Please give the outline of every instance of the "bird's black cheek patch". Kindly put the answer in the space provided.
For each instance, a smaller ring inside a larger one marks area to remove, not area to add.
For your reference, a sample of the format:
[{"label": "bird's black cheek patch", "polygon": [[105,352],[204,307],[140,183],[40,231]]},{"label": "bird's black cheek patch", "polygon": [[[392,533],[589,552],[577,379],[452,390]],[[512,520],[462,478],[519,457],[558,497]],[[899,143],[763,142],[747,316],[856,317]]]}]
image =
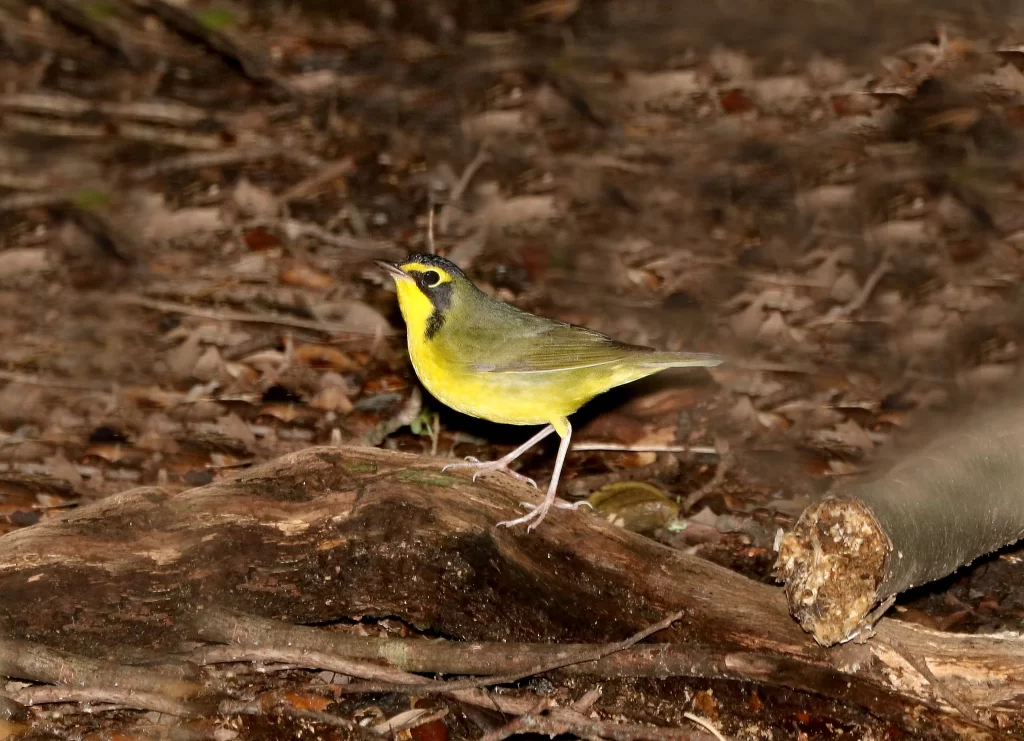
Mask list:
[{"label": "bird's black cheek patch", "polygon": [[444,324],[447,311],[451,308],[453,291],[453,283],[447,282],[424,291],[430,300],[434,308],[427,321],[426,332],[426,338],[431,339],[438,333]]}]

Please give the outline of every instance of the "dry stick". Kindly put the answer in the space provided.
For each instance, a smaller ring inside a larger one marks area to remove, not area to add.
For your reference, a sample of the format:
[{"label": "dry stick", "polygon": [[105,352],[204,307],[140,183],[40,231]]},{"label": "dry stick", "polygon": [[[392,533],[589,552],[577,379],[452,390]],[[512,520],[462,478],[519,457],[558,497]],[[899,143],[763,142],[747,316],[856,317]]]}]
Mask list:
[{"label": "dry stick", "polygon": [[537,721],[536,716],[551,706],[551,698],[544,697],[529,711],[513,718],[505,724],[481,736],[477,741],[501,741],[513,735],[523,732],[530,732],[536,727]]},{"label": "dry stick", "polygon": [[15,721],[22,720],[28,717],[27,709],[23,704],[18,702],[6,695],[0,693],[0,721]]},{"label": "dry stick", "polygon": [[924,658],[915,657],[901,642],[890,636],[882,640],[922,675],[932,688],[936,696],[960,712],[966,717],[982,725],[990,725],[978,713],[943,682],[937,678],[928,665]]},{"label": "dry stick", "polygon": [[711,722],[706,719],[689,712],[684,712],[683,717],[700,726],[708,731],[719,741],[726,741],[724,737]]},{"label": "dry stick", "polygon": [[65,703],[107,703],[123,707],[155,711],[176,716],[191,716],[194,712],[187,704],[166,695],[118,687],[79,687],[57,686],[38,686],[25,688],[12,693],[13,699],[26,705]]},{"label": "dry stick", "polygon": [[[609,655],[628,649],[653,634],[663,630],[682,617],[684,611],[678,611],[649,627],[618,643],[586,647],[581,650],[517,671],[480,678],[438,682],[427,691],[434,692],[481,688],[498,684],[512,683],[528,677],[542,674],[572,665],[600,660]],[[392,691],[397,689],[386,685],[366,683],[358,684],[354,683],[341,687],[342,693]],[[407,688],[411,691],[418,691],[420,688]]]},{"label": "dry stick", "polygon": [[878,284],[890,269],[889,256],[889,249],[886,247],[874,271],[870,274],[860,292],[848,304],[833,309],[825,316],[808,323],[807,327],[814,327],[834,323],[851,315],[864,306],[870,298]]},{"label": "dry stick", "polygon": [[92,37],[97,41],[122,55],[135,70],[144,70],[147,66],[146,61],[154,61],[134,43],[126,37],[125,33],[112,24],[105,21],[100,17],[84,10],[81,3],[68,0],[39,0],[39,4],[60,21]]},{"label": "dry stick", "polygon": [[447,234],[450,223],[452,209],[462,198],[472,179],[481,166],[489,160],[489,156],[486,150],[481,148],[471,162],[467,166],[459,179],[454,186],[447,202],[441,211],[439,219],[438,228],[441,234]]},{"label": "dry stick", "polygon": [[375,741],[385,738],[384,734],[379,734],[353,721],[329,713],[298,708],[283,698],[270,702],[266,699],[260,698],[251,702],[226,700],[219,704],[218,711],[220,715],[238,715],[261,716],[276,712],[286,715],[338,728],[343,728],[364,739]]},{"label": "dry stick", "polygon": [[641,445],[636,445],[591,441],[586,441],[572,444],[571,450],[580,452],[593,451],[634,452],[677,453],[690,453],[698,455],[706,455],[717,456],[718,452],[714,447],[708,446]]},{"label": "dry stick", "polygon": [[552,736],[570,733],[587,738],[600,738],[615,741],[692,741],[696,738],[694,732],[676,728],[660,727],[599,721],[587,717],[569,710],[561,709],[552,709],[547,716],[537,719],[533,732]]},{"label": "dry stick", "polygon": [[[476,679],[447,681],[431,681],[400,670],[353,662],[354,668],[362,673],[352,676],[409,684],[408,678],[415,677],[416,681],[410,689],[415,692],[450,692],[480,688],[497,684],[505,684],[579,663],[592,662],[630,648],[651,635],[668,627],[684,615],[681,611],[673,614],[620,642],[579,648],[511,672]],[[291,626],[276,628],[273,622],[221,611],[209,610],[196,617],[196,625],[199,635],[206,640],[232,641],[237,643],[252,641],[257,634],[259,643],[284,645]],[[343,693],[394,691],[399,689],[390,684],[377,683],[348,684],[341,688]],[[278,661],[285,655],[278,649],[270,649]],[[317,655],[327,660],[332,655],[322,651],[315,651]],[[351,674],[345,669],[331,669],[343,674]],[[252,625],[253,632],[246,631]],[[297,654],[287,653],[289,657]]]},{"label": "dry stick", "polygon": [[348,250],[366,251],[370,256],[391,257],[398,257],[405,256],[406,252],[393,243],[332,233],[319,225],[294,219],[263,219],[247,220],[242,226],[246,228],[264,227],[281,229],[289,239],[305,236],[313,238],[335,247]]},{"label": "dry stick", "polygon": [[[216,646],[198,650],[190,656],[199,664],[232,663],[260,661],[279,662],[315,669],[332,671],[354,677],[379,678],[383,676],[399,684],[384,684],[388,691],[394,691],[404,685],[414,685],[413,691],[420,694],[433,684],[445,686],[444,682],[433,682],[417,675],[374,664],[349,660],[333,655],[320,652],[285,648],[264,648],[237,646]],[[478,690],[449,691],[452,697],[468,704],[516,715],[529,711],[529,701],[519,698],[494,695]]]},{"label": "dry stick", "polygon": [[97,392],[106,393],[111,391],[113,385],[103,384],[95,384],[87,382],[50,378],[10,371],[0,371],[0,380],[27,385],[68,390]]},{"label": "dry stick", "polygon": [[[409,672],[453,674],[488,674],[521,672],[524,666],[564,660],[566,656],[594,650],[594,646],[570,644],[516,644],[354,636],[218,610],[206,610],[198,617],[200,634],[210,640],[228,640],[260,646],[269,644],[289,646],[292,651],[305,651],[306,663],[312,655],[388,660]],[[890,689],[870,680],[801,661],[760,653],[742,653],[690,644],[683,645],[660,643],[635,646],[597,660],[563,667],[562,673],[611,679],[633,677],[665,677],[674,676],[754,682],[833,697],[841,685],[844,697],[885,718],[895,704],[904,702]],[[191,657],[200,664],[259,660],[274,661],[284,657],[278,652],[219,645],[198,650]],[[451,693],[460,700],[491,709],[497,700],[502,711],[517,714],[529,712],[531,704],[529,700],[483,694]],[[412,691],[422,693],[424,678],[408,673]],[[366,673],[380,671],[377,664]],[[435,683],[449,689],[453,684]]]},{"label": "dry stick", "polygon": [[875,605],[908,589],[948,575],[965,564],[1024,537],[1024,510],[1020,493],[1024,485],[1024,407],[1018,404],[960,424],[960,429],[944,435],[874,480],[848,486],[806,509],[791,533],[784,538],[779,553],[779,571],[793,615],[823,646],[841,642],[856,634]]},{"label": "dry stick", "polygon": [[245,46],[242,42],[225,32],[208,26],[196,18],[186,9],[165,0],[134,0],[135,4],[155,14],[163,21],[184,35],[195,38],[216,52],[237,63],[245,75],[256,81],[271,84],[291,97],[295,97],[299,91],[275,71],[269,57]]},{"label": "dry stick", "polygon": [[162,695],[175,700],[192,695],[198,688],[196,684],[186,678],[189,673],[188,667],[177,668],[163,667],[159,671],[111,663],[67,653],[37,644],[20,641],[0,641],[0,676],[30,681],[86,687],[114,688]]},{"label": "dry stick", "polygon": [[717,487],[723,482],[732,462],[733,458],[731,453],[727,452],[720,457],[712,479],[695,491],[688,495],[681,504],[680,509],[683,512],[687,512],[698,502]]},{"label": "dry stick", "polygon": [[286,158],[299,165],[312,168],[323,165],[319,158],[296,150],[292,147],[284,147],[276,146],[262,146],[240,147],[214,152],[193,153],[172,157],[133,171],[128,176],[132,182],[141,182],[160,175],[204,168],[243,164],[278,157]]},{"label": "dry stick", "polygon": [[168,313],[177,313],[220,321],[277,325],[328,333],[352,333],[347,325],[323,321],[309,320],[270,313],[250,313],[225,310],[206,309],[175,302],[165,301],[132,295],[118,295],[113,298],[117,303],[138,306]]},{"label": "dry stick", "polygon": [[319,189],[334,180],[347,176],[355,171],[355,160],[349,156],[328,163],[322,168],[293,186],[278,197],[279,203],[286,203],[294,199],[306,197],[314,193]]}]

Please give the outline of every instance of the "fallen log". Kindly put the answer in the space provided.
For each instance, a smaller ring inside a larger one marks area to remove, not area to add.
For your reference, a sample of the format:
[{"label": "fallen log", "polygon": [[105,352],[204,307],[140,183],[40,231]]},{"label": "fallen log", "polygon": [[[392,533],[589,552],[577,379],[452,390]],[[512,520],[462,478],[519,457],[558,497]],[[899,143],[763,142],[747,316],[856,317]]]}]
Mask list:
[{"label": "fallen log", "polygon": [[830,645],[847,640],[872,621],[869,616],[881,604],[882,613],[898,593],[946,576],[978,558],[1024,538],[1024,408],[1019,404],[983,414],[946,432],[881,476],[846,487],[807,508],[794,528],[781,542],[778,567],[795,618],[821,644]]},{"label": "fallen log", "polygon": [[534,491],[502,476],[472,484],[467,477],[440,473],[440,461],[369,448],[312,448],[252,469],[232,479],[172,495],[155,487],[127,491],[47,522],[0,537],[0,633],[12,641],[27,641],[98,660],[136,664],[187,652],[213,640],[201,615],[227,611],[293,624],[319,624],[370,616],[397,616],[420,629],[465,641],[606,643],[634,633],[679,610],[684,614],[656,638],[673,646],[658,672],[635,667],[643,655],[635,654],[613,667],[619,675],[683,676],[756,682],[854,703],[886,721],[931,737],[1007,738],[988,723],[1019,723],[1022,716],[1017,697],[1024,695],[1024,644],[1017,637],[955,636],[884,620],[870,643],[827,650],[810,639],[790,617],[783,592],[612,526],[582,512],[555,511],[536,532],[493,527]]}]

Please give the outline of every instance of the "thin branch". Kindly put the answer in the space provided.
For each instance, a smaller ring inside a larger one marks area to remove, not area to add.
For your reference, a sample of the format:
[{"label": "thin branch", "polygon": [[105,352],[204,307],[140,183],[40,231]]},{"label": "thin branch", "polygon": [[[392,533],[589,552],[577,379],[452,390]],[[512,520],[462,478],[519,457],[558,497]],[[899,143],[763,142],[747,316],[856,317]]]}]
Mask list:
[{"label": "thin branch", "polygon": [[281,229],[290,240],[304,236],[313,238],[332,246],[348,250],[364,251],[375,257],[389,257],[396,258],[405,256],[406,252],[392,243],[340,234],[336,234],[316,224],[294,219],[273,219],[264,218],[248,220],[243,224],[244,228],[264,227]]},{"label": "thin branch", "polygon": [[[665,629],[682,617],[683,612],[679,611],[617,643],[586,647],[574,652],[567,652],[564,656],[518,671],[482,678],[439,682],[426,691],[451,691],[480,688],[500,684],[512,683],[528,677],[542,674],[576,664],[597,661],[609,655],[628,649],[653,634]],[[341,691],[346,693],[363,692],[392,691],[396,689],[381,685],[363,684],[344,685]],[[437,689],[435,685],[439,685],[444,689]],[[417,687],[416,692],[424,691]]]},{"label": "thin branch", "polygon": [[190,655],[193,660],[204,665],[220,663],[263,662],[279,662],[314,669],[332,671],[349,676],[375,678],[385,674],[398,684],[384,684],[388,691],[395,691],[405,686],[411,686],[414,694],[423,694],[429,687],[439,686],[442,691],[465,703],[510,714],[521,714],[528,711],[529,703],[525,699],[503,695],[499,696],[478,689],[455,691],[449,691],[446,683],[425,679],[417,675],[369,663],[346,660],[335,655],[293,648],[278,648],[235,646],[215,646],[197,650]]},{"label": "thin branch", "polygon": [[885,638],[877,638],[892,648],[897,654],[911,665],[930,685],[938,698],[957,710],[965,717],[979,724],[988,725],[972,707],[954,692],[943,682],[936,677],[924,658],[915,657],[910,651],[894,638],[890,636]]},{"label": "thin branch", "polygon": [[635,452],[678,453],[689,453],[699,455],[717,456],[718,452],[713,446],[684,446],[662,445],[646,445],[640,444],[636,445],[591,441],[573,443],[570,450],[579,452],[592,451]]},{"label": "thin branch", "polygon": [[153,299],[128,294],[116,295],[113,300],[118,303],[137,306],[168,313],[177,313],[219,321],[276,325],[327,333],[352,333],[350,327],[340,323],[311,320],[270,313],[250,313],[226,310],[207,309],[180,303]]},{"label": "thin branch", "polygon": [[442,209],[440,214],[438,228],[441,234],[447,234],[453,209],[462,198],[469,185],[479,168],[489,160],[489,155],[485,149],[481,148],[473,159],[467,166],[451,191],[448,201]]},{"label": "thin branch", "polygon": [[706,719],[689,712],[684,712],[683,717],[700,726],[708,731],[719,741],[726,741],[725,738],[711,722]]},{"label": "thin branch", "polygon": [[190,696],[197,691],[198,685],[188,679],[188,669],[176,669],[166,666],[159,671],[111,663],[68,653],[37,644],[21,641],[0,641],[0,676],[29,681],[90,687],[111,688],[157,694],[174,699]]},{"label": "thin branch", "polygon": [[97,384],[67,379],[48,378],[32,374],[28,374],[11,371],[0,370],[0,380],[27,385],[68,390],[97,392],[106,393],[111,392],[112,386],[108,384]]},{"label": "thin branch", "polygon": [[134,4],[153,13],[168,25],[184,35],[197,39],[212,50],[237,63],[245,75],[255,81],[270,84],[291,97],[297,96],[299,91],[285,80],[274,68],[269,56],[247,46],[233,35],[205,24],[186,9],[166,0],[134,0]]},{"label": "thin branch", "polygon": [[295,163],[305,167],[318,167],[322,165],[320,159],[315,156],[296,151],[292,148],[279,146],[253,146],[251,147],[239,147],[212,152],[191,153],[168,158],[148,166],[134,170],[129,175],[129,179],[134,182],[141,182],[161,175],[198,169],[242,164],[280,157],[288,159]]},{"label": "thin branch", "polygon": [[43,704],[68,703],[107,703],[123,707],[154,711],[180,717],[193,715],[194,711],[187,704],[162,694],[117,687],[34,686],[15,691],[11,699],[29,706]]},{"label": "thin branch", "polygon": [[52,15],[64,23],[87,34],[103,45],[122,55],[135,70],[144,70],[151,63],[155,61],[135,43],[127,37],[127,34],[111,23],[86,11],[79,2],[73,2],[69,0],[38,0],[40,4]]},{"label": "thin branch", "polygon": [[280,203],[286,203],[292,200],[309,196],[315,194],[319,189],[332,181],[346,176],[355,171],[354,159],[350,156],[328,163],[320,169],[285,191],[278,199]]}]

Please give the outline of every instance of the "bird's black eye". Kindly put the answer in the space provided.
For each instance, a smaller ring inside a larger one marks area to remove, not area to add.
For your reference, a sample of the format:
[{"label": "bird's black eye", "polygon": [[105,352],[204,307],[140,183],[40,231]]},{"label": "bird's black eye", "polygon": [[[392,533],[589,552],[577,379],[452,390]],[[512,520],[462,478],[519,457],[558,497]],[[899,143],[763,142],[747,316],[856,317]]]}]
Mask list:
[{"label": "bird's black eye", "polygon": [[424,285],[427,287],[433,287],[439,284],[441,278],[439,272],[432,270],[424,271],[422,280]]}]

